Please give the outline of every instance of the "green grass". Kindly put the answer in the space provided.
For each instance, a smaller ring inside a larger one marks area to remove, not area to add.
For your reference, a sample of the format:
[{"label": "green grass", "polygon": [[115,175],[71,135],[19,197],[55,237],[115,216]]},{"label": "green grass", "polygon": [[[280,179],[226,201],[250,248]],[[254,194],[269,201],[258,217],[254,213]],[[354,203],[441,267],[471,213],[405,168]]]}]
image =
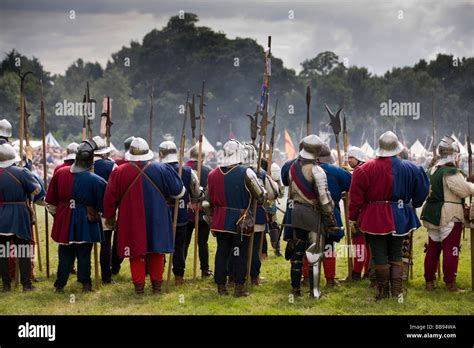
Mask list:
[{"label": "green grass", "polygon": [[[53,286],[57,264],[57,244],[50,241],[51,277],[46,279],[45,260],[44,226],[40,216],[41,241],[43,264],[43,272],[36,271],[40,282],[36,283],[37,290],[31,293],[22,293],[19,289],[6,294],[0,293],[0,314],[23,315],[101,314],[114,315],[175,314],[180,315],[205,314],[238,315],[254,314],[313,315],[399,315],[403,314],[418,315],[439,315],[448,314],[470,315],[474,314],[474,292],[470,290],[470,265],[469,230],[466,231],[466,240],[462,240],[462,249],[458,274],[458,285],[468,291],[458,294],[448,293],[443,287],[442,280],[438,290],[428,294],[424,289],[423,268],[423,245],[427,238],[426,230],[421,229],[416,232],[414,239],[414,278],[408,286],[408,294],[402,305],[393,299],[374,302],[374,290],[368,288],[368,281],[345,284],[333,289],[323,291],[324,297],[318,301],[310,298],[307,294],[291,303],[289,295],[291,289],[289,281],[290,263],[282,258],[274,257],[271,251],[268,260],[263,263],[262,272],[265,282],[263,286],[253,288],[249,297],[237,299],[231,296],[224,297],[218,296],[212,279],[200,279],[192,280],[192,248],[188,260],[186,274],[188,281],[184,286],[175,287],[171,281],[170,292],[152,296],[148,279],[145,295],[140,297],[134,294],[133,285],[131,281],[128,260],[124,261],[120,274],[115,278],[116,284],[101,287],[99,291],[88,294],[83,294],[75,276],[71,276],[63,294],[55,294]],[[341,258],[337,263],[337,278],[345,278],[347,271],[346,260]],[[211,269],[216,247],[215,238],[210,236]],[[39,215],[43,215],[42,210],[38,209]]]}]

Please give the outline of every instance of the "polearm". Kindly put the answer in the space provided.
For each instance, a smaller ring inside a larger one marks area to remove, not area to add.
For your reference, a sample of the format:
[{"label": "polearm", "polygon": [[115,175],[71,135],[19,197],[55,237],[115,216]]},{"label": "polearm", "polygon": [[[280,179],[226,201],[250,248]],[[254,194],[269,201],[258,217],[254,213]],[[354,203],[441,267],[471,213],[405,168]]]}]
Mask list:
[{"label": "polearm", "polygon": [[150,95],[150,105],[149,122],[148,137],[148,141],[150,149],[154,148],[153,147],[152,145],[153,137],[153,128],[154,108],[154,88],[153,83],[152,83]]},{"label": "polearm", "polygon": [[311,122],[310,113],[311,95],[311,89],[309,85],[308,85],[306,89],[306,123],[307,135],[310,135],[311,133]]},{"label": "polearm", "polygon": [[[24,91],[24,83],[26,76],[33,73],[29,71],[23,74],[19,70],[18,74],[20,78],[20,90],[19,113],[19,145],[20,159],[21,157],[20,163],[23,167],[23,141],[24,135],[25,117],[24,113],[25,113],[24,107],[25,105],[24,98],[25,100]],[[18,258],[16,258],[15,265],[15,288],[17,288],[19,284],[19,263]]]},{"label": "polearm", "polygon": [[[352,237],[348,217],[349,207],[348,209],[349,196],[349,192],[345,192],[347,193],[343,199],[345,214],[345,221],[347,228],[347,237],[346,235],[347,244],[352,248]],[[343,136],[344,158],[344,164],[347,164],[348,158],[347,154],[349,145],[349,136],[348,132],[345,112],[344,111],[343,122]],[[353,270],[353,261],[352,257],[348,257],[348,269],[349,279],[351,279]]]},{"label": "polearm", "polygon": [[[205,95],[205,81],[202,81],[202,87],[200,96],[199,115],[199,119],[200,123],[199,128],[199,136],[198,155],[197,172],[198,182],[201,182],[202,156],[203,133],[204,127],[204,123],[205,115],[204,117]],[[199,214],[201,203],[196,203],[195,214],[195,221],[194,249],[193,272],[193,279],[196,279],[197,273],[198,244],[199,224]]]},{"label": "polearm", "polygon": [[[87,117],[87,133],[88,139],[92,139],[93,135],[93,123],[91,115],[87,115],[90,117]],[[86,101],[89,106],[92,101],[90,98],[89,82],[87,82],[86,87]]]},{"label": "polearm", "polygon": [[106,145],[109,147],[111,143],[111,127],[113,124],[112,120],[111,105],[111,100],[109,96],[106,97],[107,103],[107,107],[105,116],[106,118],[106,134],[105,132]]},{"label": "polearm", "polygon": [[[261,161],[266,140],[266,136],[268,121],[268,106],[271,69],[270,63],[271,53],[271,36],[268,36],[268,49],[265,56],[265,64],[264,75],[260,105],[262,109],[262,119],[260,125],[260,134],[257,164],[256,175],[259,175],[261,168]],[[255,230],[250,237],[248,249],[246,284],[247,290],[250,289],[251,281],[250,275],[253,252],[253,248],[255,235]],[[255,217],[257,209],[257,200],[255,197],[252,201],[253,216]],[[262,232],[261,238],[264,239],[264,232]],[[260,257],[260,253],[259,255],[256,257]]]},{"label": "polearm", "polygon": [[[184,157],[184,150],[186,138],[185,130],[186,123],[189,98],[189,90],[187,94],[185,106],[185,111],[181,135],[178,168],[178,175],[182,178],[182,172]],[[179,206],[179,199],[176,197],[175,202],[173,216],[173,245],[176,237],[176,232],[178,220]],[[169,259],[166,282],[165,287],[165,291],[168,292],[171,277],[171,273],[173,261],[173,253],[171,253]]]},{"label": "polearm", "polygon": [[193,93],[192,97],[192,101],[193,102],[189,103],[189,112],[191,129],[192,133],[193,145],[195,145],[197,141],[196,136],[196,118],[197,120],[195,113],[195,96]]},{"label": "polearm", "polygon": [[[271,171],[271,167],[273,160],[273,156],[274,142],[276,127],[276,115],[278,103],[278,99],[277,98],[274,113],[272,120],[272,130],[269,145],[269,152],[267,158],[267,176]],[[259,256],[262,262],[263,260],[263,246],[264,242],[265,232],[262,232],[262,237],[260,238],[259,249]],[[271,201],[269,201],[270,206],[271,206],[275,203],[272,199]],[[264,149],[266,149],[266,146],[264,141]],[[268,115],[268,110],[267,113]],[[268,120],[267,123],[268,125]]]},{"label": "polearm", "polygon": [[[437,159],[436,140],[436,124],[435,103],[435,99],[434,94],[433,92],[432,99],[432,144],[431,144],[433,156],[432,160],[431,165],[430,167],[435,165]],[[438,265],[438,272],[437,270],[438,276],[438,280],[442,279],[441,278],[441,262],[439,262]]]},{"label": "polearm", "polygon": [[[43,174],[44,188],[47,192],[48,182],[47,170],[46,157],[46,127],[45,112],[44,101],[43,86],[42,79],[40,79],[41,99],[40,109],[40,113],[42,128],[42,152],[43,170]],[[44,210],[45,216],[45,238],[46,260],[46,273],[48,279],[50,276],[50,267],[49,244],[49,216],[47,208],[45,206]]]},{"label": "polearm", "polygon": [[270,140],[269,145],[269,152],[267,160],[268,162],[267,168],[270,172],[271,165],[273,161],[273,156],[275,139],[276,127],[276,119],[278,103],[278,99],[277,98],[275,105],[274,114],[272,118],[272,128]]},{"label": "polearm", "polygon": [[[338,156],[338,163],[341,168],[343,166],[343,162],[340,149],[340,144],[339,135],[341,131],[341,125],[340,114],[343,109],[342,107],[337,111],[335,116],[327,104],[325,104],[326,109],[329,115],[330,120],[330,124],[332,128],[335,135],[336,144],[336,148]],[[345,224],[346,228],[346,238],[348,246],[352,249],[351,237],[351,233],[348,216],[348,201],[347,197],[343,197],[344,215]],[[347,280],[351,281],[353,268],[352,252],[348,256],[348,275]],[[344,150],[347,154],[348,140],[347,126],[345,132],[346,134],[343,133]]]},{"label": "polearm", "polygon": [[249,117],[250,121],[250,137],[252,141],[252,143],[255,147],[258,131],[258,115],[261,113],[259,109],[259,105],[257,103],[256,112],[253,114],[248,114],[245,116]]},{"label": "polearm", "polygon": [[[37,250],[38,262],[39,270],[42,271],[42,266],[40,246],[39,231],[39,227],[37,219],[37,214],[36,207],[34,203],[34,196],[30,196],[29,200],[29,204],[32,212],[33,225],[35,236],[35,243]],[[26,106],[26,96],[23,99],[24,104],[23,108],[24,116],[24,127],[25,139],[27,150],[31,148],[29,139],[29,119],[30,115],[27,111]],[[28,161],[28,157],[26,157],[26,161]]]},{"label": "polearm", "polygon": [[[92,117],[94,116],[91,112],[91,104],[96,102],[95,100],[90,98],[89,82],[87,82],[84,96],[83,101],[84,99],[84,121],[82,135],[82,141],[86,141],[86,135],[92,141]],[[100,285],[99,284],[98,256],[98,252],[97,243],[93,243],[94,259],[94,281],[95,289],[98,290]],[[87,129],[87,133],[84,126],[86,125]]]},{"label": "polearm", "polygon": [[[473,173],[472,162],[472,149],[470,139],[470,118],[468,113],[467,115],[467,128],[468,126],[467,135],[468,157],[468,165],[469,177],[471,177]],[[470,234],[471,242],[470,240],[471,254],[471,287],[473,291],[474,289],[474,229],[470,222]],[[470,199],[470,208],[472,212],[474,201],[471,194]]]}]

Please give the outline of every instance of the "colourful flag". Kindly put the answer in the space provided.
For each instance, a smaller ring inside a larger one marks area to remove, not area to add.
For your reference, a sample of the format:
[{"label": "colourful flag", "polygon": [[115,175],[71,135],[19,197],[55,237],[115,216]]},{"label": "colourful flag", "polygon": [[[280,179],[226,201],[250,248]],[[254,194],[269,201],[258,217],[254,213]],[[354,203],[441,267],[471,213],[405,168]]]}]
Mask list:
[{"label": "colourful flag", "polygon": [[295,158],[297,154],[290,136],[287,130],[285,129],[284,137],[285,139],[285,150],[287,157],[287,159],[293,159]]}]

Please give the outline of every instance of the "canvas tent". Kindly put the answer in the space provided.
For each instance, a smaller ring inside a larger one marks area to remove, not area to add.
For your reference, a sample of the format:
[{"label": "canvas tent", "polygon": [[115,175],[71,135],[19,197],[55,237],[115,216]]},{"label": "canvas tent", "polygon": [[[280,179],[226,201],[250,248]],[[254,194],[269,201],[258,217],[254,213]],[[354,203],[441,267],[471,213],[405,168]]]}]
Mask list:
[{"label": "canvas tent", "polygon": [[427,151],[418,139],[417,139],[410,148],[410,153],[413,158],[417,158],[424,157],[427,155]]},{"label": "canvas tent", "polygon": [[46,139],[46,144],[47,146],[56,147],[61,147],[61,145],[59,143],[52,134],[50,131],[46,136],[45,141]]},{"label": "canvas tent", "polygon": [[374,158],[375,156],[375,152],[374,150],[367,141],[361,146],[361,150],[370,158]]}]

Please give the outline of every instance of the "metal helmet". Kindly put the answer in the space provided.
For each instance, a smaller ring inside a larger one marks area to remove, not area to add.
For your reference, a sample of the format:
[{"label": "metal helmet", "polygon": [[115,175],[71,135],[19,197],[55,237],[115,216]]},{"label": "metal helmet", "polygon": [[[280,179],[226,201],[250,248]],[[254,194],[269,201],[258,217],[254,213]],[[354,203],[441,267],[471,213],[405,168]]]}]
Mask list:
[{"label": "metal helmet", "polygon": [[21,159],[18,155],[18,154],[15,150],[12,145],[8,143],[5,143],[0,145],[0,168],[5,168],[9,167],[15,163],[20,161]]},{"label": "metal helmet", "polygon": [[323,144],[321,147],[321,150],[319,154],[318,159],[321,163],[326,163],[333,164],[335,163],[335,159],[332,153],[330,148],[327,144]]},{"label": "metal helmet", "polygon": [[66,155],[65,160],[75,160],[78,149],[79,144],[75,142],[73,142],[68,145],[67,146],[66,150],[67,154]]},{"label": "metal helmet", "polygon": [[97,144],[92,140],[85,140],[78,145],[76,157],[74,162],[70,169],[71,173],[78,173],[88,171],[92,168],[94,161],[94,153],[97,149]]},{"label": "metal helmet", "polygon": [[171,141],[165,141],[159,144],[159,154],[160,158],[163,163],[169,163],[178,162],[178,151],[177,147],[175,143]]},{"label": "metal helmet", "polygon": [[321,138],[314,134],[312,134],[303,138],[301,142],[302,144],[302,148],[300,152],[299,153],[300,157],[304,158],[305,159],[316,159],[319,157],[324,145],[325,145]]},{"label": "metal helmet", "polygon": [[10,138],[12,135],[12,127],[11,123],[7,120],[6,119],[2,119],[1,121],[0,119],[0,137]]},{"label": "metal helmet", "polygon": [[365,153],[358,147],[352,146],[348,151],[348,155],[347,153],[348,158],[352,157],[359,161],[360,162],[365,162],[367,161],[367,157]]},{"label": "metal helmet", "polygon": [[455,139],[450,136],[444,136],[438,145],[437,150],[440,157],[441,158],[446,158],[460,152],[460,148],[458,144],[455,140]]},{"label": "metal helmet", "polygon": [[[196,144],[191,147],[189,151],[189,155],[190,159],[194,160],[198,160],[199,152],[199,142],[196,143]],[[205,157],[205,153],[203,150],[201,154],[201,158],[203,161]]]},{"label": "metal helmet", "polygon": [[94,152],[95,155],[102,155],[109,154],[111,151],[110,147],[107,146],[105,139],[99,136],[95,136],[94,138],[93,136],[93,141],[96,143],[97,147],[97,148]]},{"label": "metal helmet", "polygon": [[243,143],[243,144],[245,152],[245,156],[244,163],[249,166],[256,166],[257,164],[258,158],[257,152],[254,145],[250,143],[247,142]]},{"label": "metal helmet", "polygon": [[154,153],[149,149],[149,145],[144,139],[140,137],[136,137],[131,143],[129,151],[126,152],[125,157],[126,161],[148,161],[154,158]]},{"label": "metal helmet", "polygon": [[276,181],[278,182],[281,178],[281,167],[276,163],[272,163],[270,169],[271,178]]},{"label": "metal helmet", "polygon": [[134,136],[130,136],[132,137],[128,137],[124,142],[124,152],[129,151],[130,147],[130,146],[132,142],[135,138]]},{"label": "metal helmet", "polygon": [[391,157],[396,155],[403,151],[404,147],[396,135],[396,134],[391,131],[384,132],[379,138],[379,146],[375,153],[377,157]]},{"label": "metal helmet", "polygon": [[225,143],[223,147],[224,155],[222,161],[221,166],[227,166],[239,164],[243,162],[245,157],[245,151],[243,145],[239,141],[235,139],[231,139]]}]

